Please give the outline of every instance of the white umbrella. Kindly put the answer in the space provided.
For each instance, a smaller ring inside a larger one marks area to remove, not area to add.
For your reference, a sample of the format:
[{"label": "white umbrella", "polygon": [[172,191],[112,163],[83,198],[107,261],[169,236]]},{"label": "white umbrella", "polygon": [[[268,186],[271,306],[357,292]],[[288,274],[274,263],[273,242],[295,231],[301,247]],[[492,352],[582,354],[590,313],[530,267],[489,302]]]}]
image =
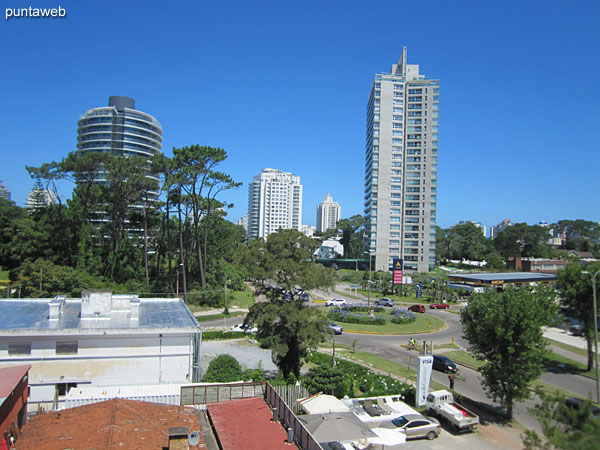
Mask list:
[{"label": "white umbrella", "polygon": [[405,433],[396,430],[385,428],[375,428],[370,430],[377,434],[377,437],[368,438],[368,443],[383,445],[392,446],[406,443],[406,437]]}]

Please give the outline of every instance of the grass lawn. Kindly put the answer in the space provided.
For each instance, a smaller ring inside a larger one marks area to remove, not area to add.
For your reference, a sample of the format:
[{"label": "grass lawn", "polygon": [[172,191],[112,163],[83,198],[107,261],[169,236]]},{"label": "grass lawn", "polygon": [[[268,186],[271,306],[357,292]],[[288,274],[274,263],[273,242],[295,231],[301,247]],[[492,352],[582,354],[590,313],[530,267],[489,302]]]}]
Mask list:
[{"label": "grass lawn", "polygon": [[386,311],[382,313],[376,313],[376,316],[383,315],[389,321],[384,325],[371,325],[348,323],[338,320],[334,320],[338,323],[342,325],[345,331],[368,332],[386,334],[411,334],[425,332],[442,328],[445,324],[444,320],[425,314],[417,314],[416,318],[416,322],[409,324],[395,324],[390,322],[390,311]]},{"label": "grass lawn", "polygon": [[[410,368],[402,364],[365,352],[353,352],[345,347],[340,350],[340,346],[336,345],[336,355],[340,355],[345,359],[377,370],[386,374],[394,375],[408,381],[416,382],[416,372],[414,369],[417,363],[416,356]],[[432,380],[430,384],[435,389],[445,389],[444,386]]]},{"label": "grass lawn", "polygon": [[196,321],[201,322],[216,320],[224,318],[233,318],[243,316],[247,313],[244,312],[235,312],[237,313],[226,314],[222,313],[218,314],[204,315],[200,316],[196,316]]},{"label": "grass lawn", "polygon": [[553,367],[567,371],[570,371],[596,379],[595,372],[595,368],[589,371],[587,369],[587,365],[579,362],[557,354],[551,351],[548,351],[544,359],[544,364],[547,366]]},{"label": "grass lawn", "polygon": [[9,279],[9,272],[5,270],[0,270],[0,281],[8,281]]},{"label": "grass lawn", "polygon": [[558,341],[551,339],[545,338],[548,343],[553,345],[581,356],[587,357],[588,356],[587,351],[587,349],[581,348],[564,343],[560,341]]},{"label": "grass lawn", "polygon": [[480,367],[485,363],[476,359],[469,353],[465,351],[459,350],[457,351],[446,352],[442,355],[446,356],[456,363],[464,365],[468,367],[476,369]]}]

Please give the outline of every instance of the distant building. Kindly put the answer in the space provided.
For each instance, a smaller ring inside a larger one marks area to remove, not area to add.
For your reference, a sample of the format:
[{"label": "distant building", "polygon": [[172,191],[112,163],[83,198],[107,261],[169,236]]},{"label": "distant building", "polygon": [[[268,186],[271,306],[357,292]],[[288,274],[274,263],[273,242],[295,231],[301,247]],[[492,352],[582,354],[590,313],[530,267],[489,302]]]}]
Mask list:
[{"label": "distant building", "polygon": [[194,317],[181,299],[142,299],[129,295],[112,295],[110,291],[84,291],[81,299],[67,299],[63,297],[44,299],[0,300],[0,368],[26,364],[31,364],[29,383],[31,390],[29,402],[30,410],[37,411],[40,406],[47,410],[55,409],[64,403],[67,390],[78,385],[109,386],[129,384],[182,383],[200,380],[200,358],[201,332]]},{"label": "distant building", "polygon": [[506,263],[507,269],[519,272],[546,273],[556,274],[561,269],[565,268],[570,263],[567,259],[551,258],[532,258],[512,257],[508,257]]},{"label": "distant building", "polygon": [[259,175],[255,176],[249,186],[248,213],[248,239],[252,239],[257,237],[266,238],[269,234],[274,233],[281,229],[293,229],[300,230],[302,221],[302,187],[299,177],[287,172],[283,172],[279,170],[266,168]]},{"label": "distant building", "polygon": [[328,192],[324,200],[319,205],[317,209],[317,218],[316,231],[323,232],[329,229],[335,228],[341,217],[341,208],[339,204],[333,201],[331,196]]},{"label": "distant building", "polygon": [[470,221],[460,221],[459,220],[458,225],[464,225],[470,223],[474,225],[481,230],[485,238],[486,236],[487,238],[487,231],[486,226],[482,225],[480,222]]},{"label": "distant building", "polygon": [[419,65],[408,64],[405,46],[397,64],[393,64],[389,73],[375,74],[367,104],[364,205],[366,250],[374,256],[374,271],[388,271],[392,266],[394,259],[403,259],[405,272],[428,272],[435,266],[438,158],[439,80],[426,78],[420,71]]},{"label": "distant building", "polygon": [[57,202],[57,197],[55,193],[49,189],[44,189],[44,188],[40,180],[38,180],[35,185],[33,189],[28,193],[27,200],[27,208],[30,210],[34,210],[46,207]]},{"label": "distant building", "polygon": [[247,233],[248,229],[248,215],[246,214],[239,219],[237,223],[238,225],[243,226]]},{"label": "distant building", "polygon": [[504,219],[501,223],[497,225],[490,228],[490,238],[495,239],[498,235],[500,232],[513,225],[513,224],[510,219]]},{"label": "distant building", "polygon": [[316,230],[316,228],[315,226],[305,225],[301,225],[300,230],[302,233],[309,237],[313,237]]},{"label": "distant building", "polygon": [[2,180],[0,180],[0,198],[10,201],[11,199],[11,193],[9,189],[5,186],[2,184]]},{"label": "distant building", "polygon": [[[149,161],[154,155],[161,154],[162,140],[162,126],[155,117],[135,109],[135,100],[129,97],[119,96],[110,96],[108,106],[90,109],[79,118],[78,124],[77,153],[81,154],[93,152],[107,153],[111,155],[127,157],[137,155],[145,158]],[[107,184],[106,173],[101,171],[94,179],[94,183]],[[148,200],[158,200],[159,191],[148,193]],[[148,173],[146,177],[154,179],[158,182],[158,175]]]}]

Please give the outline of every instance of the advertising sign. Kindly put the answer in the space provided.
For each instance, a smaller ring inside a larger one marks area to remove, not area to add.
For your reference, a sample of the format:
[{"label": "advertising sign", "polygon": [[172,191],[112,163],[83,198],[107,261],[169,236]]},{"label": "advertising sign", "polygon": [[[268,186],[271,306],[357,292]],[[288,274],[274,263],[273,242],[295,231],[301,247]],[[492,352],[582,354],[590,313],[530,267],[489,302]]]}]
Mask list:
[{"label": "advertising sign", "polygon": [[430,356],[419,356],[418,359],[417,377],[416,396],[416,407],[425,406],[432,372],[433,356],[429,355]]},{"label": "advertising sign", "polygon": [[402,284],[403,276],[403,260],[398,258],[394,258],[396,259],[393,259],[393,283],[396,284]]}]

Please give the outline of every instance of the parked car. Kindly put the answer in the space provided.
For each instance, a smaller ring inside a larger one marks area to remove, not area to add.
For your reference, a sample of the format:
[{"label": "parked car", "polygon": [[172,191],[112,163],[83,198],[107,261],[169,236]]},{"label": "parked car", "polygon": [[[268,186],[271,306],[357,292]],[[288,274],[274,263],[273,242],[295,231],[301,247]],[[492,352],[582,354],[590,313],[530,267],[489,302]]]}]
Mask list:
[{"label": "parked car", "polygon": [[569,331],[572,335],[577,336],[583,336],[584,332],[584,327],[581,325],[574,325],[570,327]]},{"label": "parked car", "polygon": [[410,305],[412,306],[408,307],[408,310],[414,312],[425,313],[425,309],[424,305],[420,304],[416,304],[414,305]]},{"label": "parked car", "polygon": [[[565,406],[571,410],[576,412],[576,416],[579,416],[578,419],[584,419],[581,416],[582,413],[580,411],[584,409],[586,401],[582,399],[573,397],[565,398]],[[592,404],[590,407],[590,415],[595,419],[600,418],[600,408]],[[576,420],[575,424],[579,423],[575,416],[573,417],[569,415],[566,417],[566,421],[569,425],[575,418]]]},{"label": "parked car", "polygon": [[347,301],[343,299],[339,298],[337,298],[330,300],[326,301],[326,306],[336,306],[340,307],[343,306],[347,306]]},{"label": "parked car", "polygon": [[309,301],[310,299],[310,297],[308,293],[304,292],[303,291],[300,295],[300,299],[303,301]]},{"label": "parked car", "polygon": [[331,322],[329,326],[330,329],[337,335],[341,335],[343,331],[343,327],[333,322]]},{"label": "parked car", "polygon": [[437,437],[441,432],[441,427],[439,421],[435,418],[424,416],[420,414],[407,414],[392,420],[393,424],[401,429],[401,431],[405,433],[407,439],[424,438],[431,440]]},{"label": "parked car", "polygon": [[392,307],[394,306],[394,302],[392,299],[388,298],[387,298],[376,299],[375,304],[378,306],[388,307]]},{"label": "parked car", "polygon": [[455,363],[447,357],[439,355],[433,355],[433,369],[446,373],[457,373],[457,367]]},{"label": "parked car", "polygon": [[238,324],[231,327],[231,331],[237,331],[247,333],[255,333],[258,331],[256,327],[252,327],[242,324]]},{"label": "parked car", "polygon": [[451,306],[449,304],[445,303],[441,303],[439,304],[432,304],[429,306],[431,310],[432,309],[447,309]]}]

